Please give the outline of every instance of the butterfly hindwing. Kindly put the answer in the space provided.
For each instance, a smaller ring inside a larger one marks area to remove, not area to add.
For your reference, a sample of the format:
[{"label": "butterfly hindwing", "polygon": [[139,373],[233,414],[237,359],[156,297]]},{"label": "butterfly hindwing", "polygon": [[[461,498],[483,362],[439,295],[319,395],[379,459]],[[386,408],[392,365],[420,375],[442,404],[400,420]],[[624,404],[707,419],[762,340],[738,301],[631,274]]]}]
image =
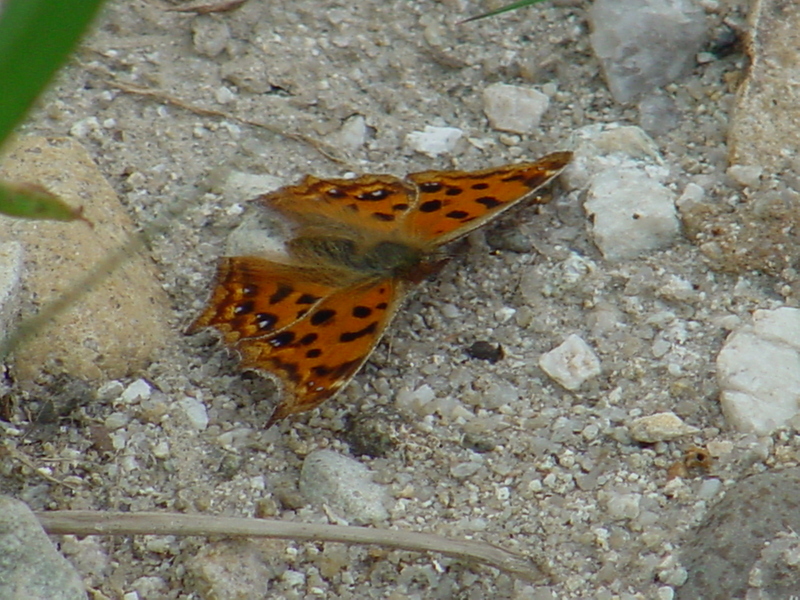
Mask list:
[{"label": "butterfly hindwing", "polygon": [[264,369],[276,375],[283,383],[284,397],[270,418],[269,425],[292,414],[312,409],[341,390],[368,358],[396,311],[398,302],[403,296],[403,283],[396,280],[384,279],[363,282],[350,288],[338,290],[325,298],[303,317],[277,333],[262,338],[243,338],[234,346],[241,353],[243,367]]},{"label": "butterfly hindwing", "polygon": [[324,298],[330,295],[337,289],[336,285],[321,282],[314,270],[277,263],[256,257],[226,257],[219,261],[214,291],[205,311],[189,328],[189,333],[212,325],[221,332],[229,345],[247,338],[258,338],[278,332],[300,319],[312,309]]}]

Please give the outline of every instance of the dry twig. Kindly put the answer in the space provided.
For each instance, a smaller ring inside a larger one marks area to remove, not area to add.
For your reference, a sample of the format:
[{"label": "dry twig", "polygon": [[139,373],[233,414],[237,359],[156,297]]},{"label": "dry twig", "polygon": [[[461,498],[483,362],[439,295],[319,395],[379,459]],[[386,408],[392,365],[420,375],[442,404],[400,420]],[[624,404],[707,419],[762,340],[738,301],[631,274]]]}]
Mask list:
[{"label": "dry twig", "polygon": [[437,552],[451,557],[473,561],[492,566],[514,576],[530,581],[541,581],[547,577],[542,568],[526,557],[483,542],[452,539],[426,533],[347,526],[302,523],[271,520],[148,512],[130,513],[87,511],[53,511],[37,513],[37,517],[46,531],[51,534],[96,535],[151,535],[261,537],[287,539],[301,541],[325,541],[352,544],[378,545],[398,549],[422,552]]}]

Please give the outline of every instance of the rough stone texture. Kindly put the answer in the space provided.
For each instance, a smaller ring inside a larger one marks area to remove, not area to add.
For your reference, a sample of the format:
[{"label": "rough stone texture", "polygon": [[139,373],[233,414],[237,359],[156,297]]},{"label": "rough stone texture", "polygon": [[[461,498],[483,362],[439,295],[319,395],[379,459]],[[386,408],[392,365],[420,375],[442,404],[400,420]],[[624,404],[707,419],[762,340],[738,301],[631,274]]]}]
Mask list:
[{"label": "rough stone texture", "polygon": [[534,132],[539,126],[541,120],[549,105],[549,100],[548,96],[539,91],[534,89],[500,83],[489,85],[483,92],[484,111],[492,127],[501,131],[522,134],[529,134]]},{"label": "rough stone texture", "polygon": [[795,83],[800,77],[800,60],[796,49],[800,46],[800,3],[783,0],[755,0],[751,5],[745,46],[750,62],[730,113],[727,145],[730,163],[736,168],[744,167],[760,173],[760,181],[750,181],[755,185],[733,197],[737,202],[730,207],[730,201],[720,204],[709,201],[692,206],[683,212],[684,221],[704,254],[716,268],[737,273],[755,270],[783,278],[793,293],[800,293],[800,187],[796,177],[800,163],[797,140],[800,135],[800,116],[796,107],[800,104],[800,91]]},{"label": "rough stone texture", "polygon": [[734,331],[727,339],[717,358],[717,376],[721,390],[720,399],[723,411],[729,423],[738,430],[765,435],[789,423],[791,419],[800,413],[800,308],[783,307],[775,310],[755,310],[752,324],[746,324]]},{"label": "rough stone texture", "polygon": [[630,259],[647,252],[667,247],[673,243],[679,234],[680,226],[675,205],[674,193],[657,181],[643,169],[634,167],[625,167],[617,169],[607,169],[593,178],[584,208],[591,219],[593,238],[606,259],[614,261]]},{"label": "rough stone texture", "polygon": [[[93,229],[81,221],[65,223],[0,218],[0,239],[20,241],[25,250],[25,298],[30,301],[23,307],[25,317],[29,316],[59,297],[129,239],[134,227],[115,194],[82,146],[71,139],[20,138],[0,164],[0,178],[13,182],[31,182],[43,185],[72,206],[82,206],[86,217],[94,224]],[[47,369],[53,368],[81,379],[115,378],[125,376],[145,367],[169,335],[170,306],[156,279],[154,267],[138,253],[132,253],[110,276],[95,283],[90,291],[75,299],[74,305],[57,315],[23,345],[14,351],[14,370],[18,380],[30,382]]]},{"label": "rough stone texture", "polygon": [[87,595],[80,577],[76,570],[55,548],[41,527],[37,519],[24,503],[6,496],[0,496],[0,598],[11,600],[85,600]]},{"label": "rough stone texture", "polygon": [[541,356],[538,362],[541,368],[561,385],[569,390],[576,390],[587,380],[598,375],[601,370],[600,361],[589,345],[579,336],[572,333],[562,344]]},{"label": "rough stone texture", "polygon": [[778,173],[787,169],[796,169],[800,161],[797,142],[800,119],[797,108],[800,104],[800,90],[796,84],[800,76],[800,57],[797,52],[800,42],[800,3],[784,0],[754,0],[749,17],[747,47],[750,63],[746,78],[740,86],[732,113],[728,139],[731,164],[758,165],[770,173]]},{"label": "rough stone texture", "polygon": [[388,515],[385,505],[389,499],[384,488],[373,482],[368,468],[359,462],[329,450],[319,450],[308,455],[304,460],[300,478],[300,490],[308,501],[318,505],[324,503],[339,511],[344,518],[354,523],[363,524],[378,522],[386,519]]},{"label": "rough stone texture", "polygon": [[657,87],[674,80],[687,72],[692,65],[705,37],[706,27],[702,10],[692,0],[596,0],[588,12],[593,31],[590,37],[595,54],[600,59],[607,82],[616,101],[624,103],[634,100]]},{"label": "rough stone texture", "polygon": [[17,242],[0,243],[0,338],[5,338],[11,331],[17,320],[20,301],[20,292],[23,273],[23,255],[22,246]]},{"label": "rough stone texture", "polygon": [[[765,552],[765,544],[784,539],[784,535],[800,530],[800,469],[794,468],[775,473],[766,473],[750,476],[728,489],[723,499],[711,508],[701,524],[693,533],[682,554],[681,560],[689,575],[685,584],[677,590],[677,600],[728,600],[746,597],[751,570],[760,559],[775,564]],[[768,590],[779,590],[788,583],[781,569],[763,571],[761,577],[765,578],[758,587]],[[792,596],[770,595],[761,599],[788,600]],[[800,581],[795,569],[790,575],[795,582]]]},{"label": "rough stone texture", "polygon": [[638,442],[647,443],[654,443],[664,441],[668,441],[679,437],[700,432],[698,428],[687,425],[676,415],[670,412],[665,412],[641,417],[632,421],[628,426],[632,438]]}]

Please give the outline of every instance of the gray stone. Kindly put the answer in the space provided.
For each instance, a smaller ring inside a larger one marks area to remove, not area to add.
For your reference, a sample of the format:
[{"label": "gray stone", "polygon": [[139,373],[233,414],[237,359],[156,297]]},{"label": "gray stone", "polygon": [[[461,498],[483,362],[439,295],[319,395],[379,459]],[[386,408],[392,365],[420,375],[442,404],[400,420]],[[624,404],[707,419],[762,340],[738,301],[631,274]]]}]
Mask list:
[{"label": "gray stone", "polygon": [[12,600],[85,600],[87,596],[80,576],[74,568],[55,548],[41,527],[35,516],[25,504],[7,496],[0,496],[0,598]]},{"label": "gray stone", "polygon": [[[765,544],[787,543],[786,535],[800,530],[800,469],[794,468],[774,473],[762,473],[744,479],[728,490],[722,500],[712,507],[685,547],[680,561],[689,574],[686,583],[678,589],[677,600],[728,600],[736,598],[753,598],[787,600],[791,595],[781,595],[780,590],[788,588],[796,592],[800,587],[800,579],[797,568],[789,569],[776,563],[776,557],[765,549]],[[749,595],[750,582],[757,583],[759,589],[769,595]],[[761,568],[756,580],[753,571],[757,566]]]},{"label": "gray stone", "polygon": [[368,524],[383,521],[389,517],[386,505],[389,495],[384,487],[373,482],[368,468],[359,462],[329,450],[320,450],[311,453],[305,458],[301,472],[299,488],[308,501],[317,505],[326,504],[341,516],[351,522],[358,524]]},{"label": "gray stone", "polygon": [[690,69],[706,37],[705,17],[702,10],[690,0],[596,0],[588,12],[592,30],[590,38],[592,47],[602,66],[605,77],[612,94],[617,102],[627,103],[660,86],[677,79]]},{"label": "gray stone", "polygon": [[[32,136],[18,139],[6,152],[0,165],[0,179],[11,182],[40,184],[72,206],[84,208],[84,215],[93,225],[92,229],[84,221],[62,222],[0,218],[0,239],[18,239],[25,251],[25,286],[28,305],[23,307],[23,318],[38,311],[70,290],[96,266],[113,254],[136,233],[133,224],[111,187],[102,175],[84,147],[71,139]],[[69,308],[58,313],[20,347],[14,350],[14,375],[23,386],[28,386],[45,371],[48,364],[57,364],[59,370],[79,379],[94,380],[125,377],[145,367],[173,330],[167,319],[173,310],[157,279],[152,262],[132,249],[106,278],[99,277],[88,290],[82,289]]]}]

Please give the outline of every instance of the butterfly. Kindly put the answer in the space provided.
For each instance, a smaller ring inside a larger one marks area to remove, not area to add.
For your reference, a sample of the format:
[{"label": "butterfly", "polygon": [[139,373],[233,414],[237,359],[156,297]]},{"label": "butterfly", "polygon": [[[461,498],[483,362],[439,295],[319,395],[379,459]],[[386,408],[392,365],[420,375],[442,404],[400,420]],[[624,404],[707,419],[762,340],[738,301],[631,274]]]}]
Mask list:
[{"label": "butterfly", "polygon": [[390,175],[364,175],[355,179],[321,179],[308,175],[301,183],[259,196],[255,201],[277,213],[294,228],[286,245],[286,259],[279,262],[260,256],[232,256],[219,259],[214,290],[204,311],[189,328],[190,333],[206,327],[216,328],[227,345],[239,352],[242,368],[263,370],[275,376],[282,385],[283,396],[267,423],[268,427],[290,415],[310,410],[341,391],[369,357],[411,287],[442,268],[441,246],[462,237],[517,204],[535,196],[536,191],[558,175],[572,159],[569,152],[555,152],[535,161],[475,171],[429,171],[410,174],[404,180]]}]

